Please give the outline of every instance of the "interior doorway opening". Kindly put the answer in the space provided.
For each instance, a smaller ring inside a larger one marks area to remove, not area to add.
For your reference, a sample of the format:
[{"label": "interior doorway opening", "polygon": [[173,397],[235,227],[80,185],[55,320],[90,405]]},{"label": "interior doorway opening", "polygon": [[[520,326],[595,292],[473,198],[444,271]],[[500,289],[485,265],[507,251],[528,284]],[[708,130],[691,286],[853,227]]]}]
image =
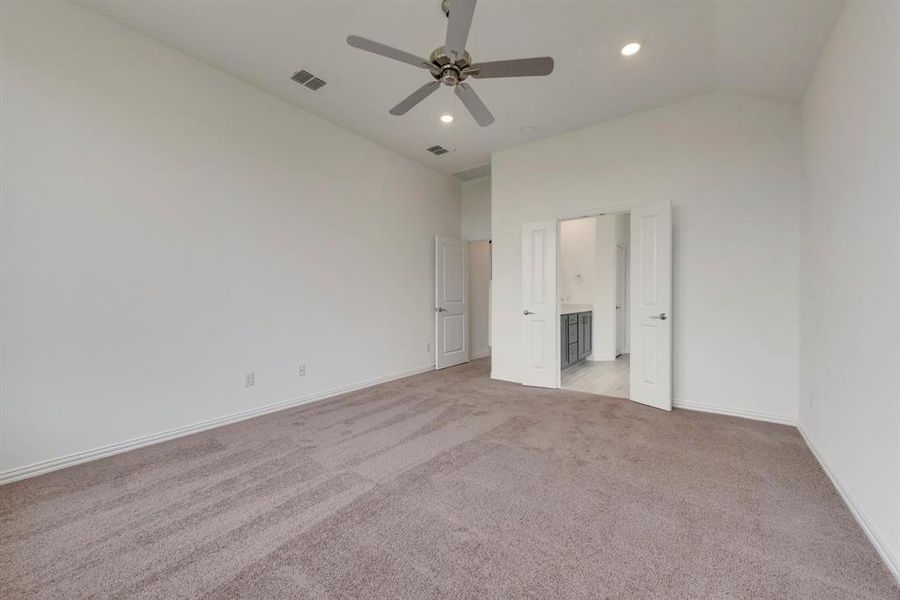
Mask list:
[{"label": "interior doorway opening", "polygon": [[630,399],[630,327],[628,314],[630,277],[630,212],[623,212],[562,220],[559,224],[559,245],[557,293],[559,299],[560,387],[570,390]]}]

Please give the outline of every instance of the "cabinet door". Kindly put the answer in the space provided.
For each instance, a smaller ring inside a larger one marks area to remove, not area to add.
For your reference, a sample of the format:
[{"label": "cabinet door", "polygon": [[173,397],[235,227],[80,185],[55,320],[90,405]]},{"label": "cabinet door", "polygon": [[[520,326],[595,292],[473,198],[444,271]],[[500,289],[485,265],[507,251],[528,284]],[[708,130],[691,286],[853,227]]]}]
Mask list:
[{"label": "cabinet door", "polygon": [[568,358],[569,360],[569,364],[573,364],[579,361],[578,354],[578,343],[573,343],[569,345],[569,354]]},{"label": "cabinet door", "polygon": [[577,355],[579,360],[585,358],[589,352],[588,348],[589,342],[588,338],[589,334],[590,322],[589,313],[578,313],[578,348]]},{"label": "cabinet door", "polygon": [[560,325],[560,337],[561,359],[561,367],[564,368],[568,365],[568,346],[567,341],[568,319],[568,315],[562,315]]},{"label": "cabinet door", "polygon": [[585,356],[586,356],[592,353],[592,313],[588,311],[585,315],[585,325],[584,329],[585,343]]}]

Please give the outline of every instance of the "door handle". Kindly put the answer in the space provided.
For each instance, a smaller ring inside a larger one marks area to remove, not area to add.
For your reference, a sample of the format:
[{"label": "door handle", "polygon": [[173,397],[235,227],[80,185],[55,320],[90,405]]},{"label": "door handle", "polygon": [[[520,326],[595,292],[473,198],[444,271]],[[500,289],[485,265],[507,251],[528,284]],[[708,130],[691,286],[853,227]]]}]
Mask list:
[{"label": "door handle", "polygon": [[649,319],[667,320],[668,318],[667,314],[663,312],[658,315],[651,315]]},{"label": "door handle", "polygon": [[442,307],[436,307],[436,312],[446,312],[449,310]]},{"label": "door handle", "polygon": [[532,312],[526,309],[526,310],[523,311],[523,314],[527,316],[528,315],[536,314]]}]

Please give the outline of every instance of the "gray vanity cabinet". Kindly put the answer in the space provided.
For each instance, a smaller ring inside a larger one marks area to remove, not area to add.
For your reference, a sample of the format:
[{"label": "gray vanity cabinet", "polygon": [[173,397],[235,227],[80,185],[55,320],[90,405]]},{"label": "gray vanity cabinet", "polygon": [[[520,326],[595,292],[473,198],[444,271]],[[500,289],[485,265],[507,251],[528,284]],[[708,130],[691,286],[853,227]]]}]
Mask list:
[{"label": "gray vanity cabinet", "polygon": [[578,359],[581,360],[585,358],[591,353],[592,329],[592,312],[578,313]]},{"label": "gray vanity cabinet", "polygon": [[592,312],[583,312],[560,315],[561,368],[565,368],[582,360],[590,354],[592,349],[592,324]]}]

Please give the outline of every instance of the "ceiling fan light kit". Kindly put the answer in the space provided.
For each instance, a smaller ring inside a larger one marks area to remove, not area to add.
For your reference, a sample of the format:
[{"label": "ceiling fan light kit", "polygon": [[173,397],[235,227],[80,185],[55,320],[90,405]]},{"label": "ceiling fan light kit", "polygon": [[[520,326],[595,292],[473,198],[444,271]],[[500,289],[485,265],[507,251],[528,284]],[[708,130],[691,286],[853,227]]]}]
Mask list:
[{"label": "ceiling fan light kit", "polygon": [[397,116],[403,115],[439,88],[441,84],[454,88],[455,93],[478,124],[484,127],[494,122],[494,117],[470,85],[464,82],[469,76],[476,79],[489,78],[539,76],[549,75],[553,70],[554,63],[552,57],[542,57],[474,63],[465,48],[477,0],[442,0],[441,9],[448,18],[448,23],[445,44],[435,49],[427,60],[412,54],[353,34],[346,39],[350,46],[428,70],[434,79],[419,88],[391,109],[390,114]]}]

